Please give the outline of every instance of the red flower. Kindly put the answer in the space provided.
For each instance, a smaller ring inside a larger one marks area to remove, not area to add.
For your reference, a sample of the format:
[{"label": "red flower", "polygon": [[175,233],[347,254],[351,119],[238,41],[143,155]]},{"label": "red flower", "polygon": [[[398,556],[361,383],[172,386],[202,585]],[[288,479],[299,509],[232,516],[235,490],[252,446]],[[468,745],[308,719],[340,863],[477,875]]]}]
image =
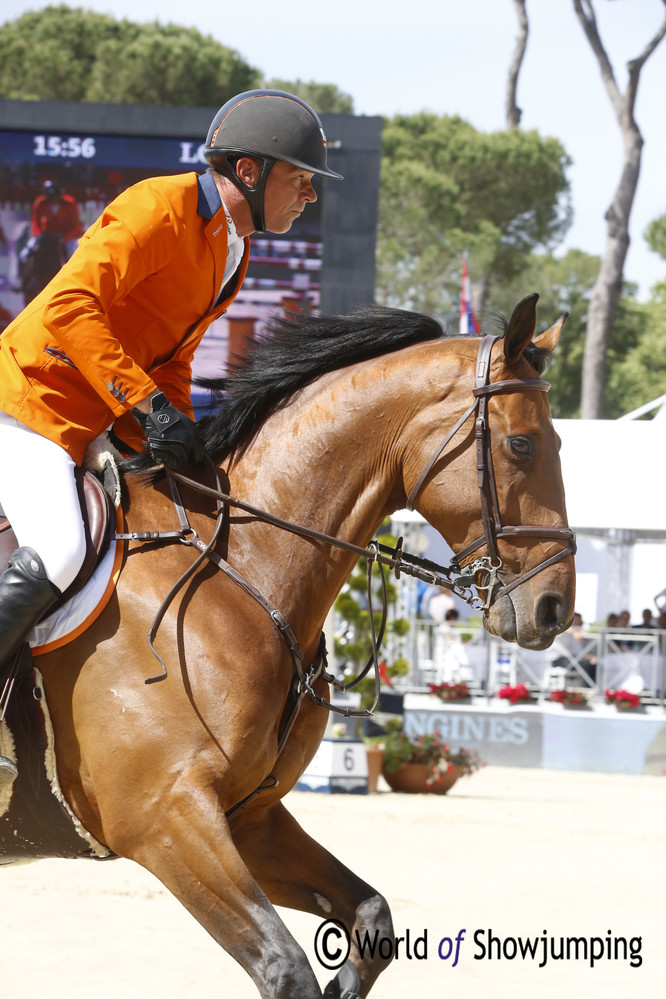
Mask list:
[{"label": "red flower", "polygon": [[445,682],[440,684],[429,683],[429,692],[438,697],[445,702],[466,699],[471,695],[467,684],[463,682],[454,684]]},{"label": "red flower", "polygon": [[584,694],[578,691],[565,689],[563,690],[554,690],[550,692],[549,699],[552,702],[573,705],[578,705],[585,704],[587,700]]},{"label": "red flower", "polygon": [[640,705],[640,698],[637,694],[624,690],[617,690],[608,689],[604,690],[606,703],[619,705],[625,707],[638,708]]},{"label": "red flower", "polygon": [[388,667],[386,661],[381,661],[378,665],[378,670],[381,681],[387,686],[392,687],[392,682],[388,671]]},{"label": "red flower", "polygon": [[531,694],[524,682],[514,687],[507,685],[498,692],[498,696],[503,699],[507,699],[514,705],[522,701],[527,701],[531,700]]}]

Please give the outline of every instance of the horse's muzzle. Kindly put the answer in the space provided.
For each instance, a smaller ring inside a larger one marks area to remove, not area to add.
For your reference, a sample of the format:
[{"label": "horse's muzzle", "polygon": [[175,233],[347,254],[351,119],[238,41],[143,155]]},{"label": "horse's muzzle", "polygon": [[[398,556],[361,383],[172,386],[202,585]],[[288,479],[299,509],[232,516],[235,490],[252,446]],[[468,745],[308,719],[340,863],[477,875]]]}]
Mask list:
[{"label": "horse's muzzle", "polygon": [[534,601],[526,600],[520,587],[497,599],[484,615],[484,627],[491,633],[509,642],[516,642],[525,649],[540,650],[548,648],[557,636],[568,627],[573,616],[573,606],[571,601],[555,591],[546,591],[539,593]]}]

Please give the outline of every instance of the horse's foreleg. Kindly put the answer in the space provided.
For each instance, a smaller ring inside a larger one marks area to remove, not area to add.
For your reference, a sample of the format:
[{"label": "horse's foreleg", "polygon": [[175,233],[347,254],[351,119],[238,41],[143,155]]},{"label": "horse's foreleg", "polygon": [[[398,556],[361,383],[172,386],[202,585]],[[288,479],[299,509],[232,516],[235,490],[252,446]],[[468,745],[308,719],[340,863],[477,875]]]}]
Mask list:
[{"label": "horse's foreleg", "polygon": [[[329,937],[322,933],[320,943],[334,954],[350,945],[349,958],[323,995],[335,999],[367,995],[376,979],[391,959],[381,955],[392,953],[393,931],[390,910],[384,898],[374,889],[355,875],[302,829],[280,802],[269,806],[259,807],[238,816],[231,827],[234,840],[246,864],[273,904],[321,915],[322,920],[338,920],[346,929],[346,940],[338,937],[335,927],[331,924]],[[378,941],[390,941],[379,950]]]},{"label": "horse's foreleg", "polygon": [[119,840],[110,844],[115,851],[136,861],[154,874],[181,902],[210,934],[252,977],[263,999],[321,999],[321,991],[305,953],[292,936],[240,857],[233,843],[217,797],[210,788],[189,786],[171,790],[167,808],[152,816],[151,829],[127,829],[125,816]]}]

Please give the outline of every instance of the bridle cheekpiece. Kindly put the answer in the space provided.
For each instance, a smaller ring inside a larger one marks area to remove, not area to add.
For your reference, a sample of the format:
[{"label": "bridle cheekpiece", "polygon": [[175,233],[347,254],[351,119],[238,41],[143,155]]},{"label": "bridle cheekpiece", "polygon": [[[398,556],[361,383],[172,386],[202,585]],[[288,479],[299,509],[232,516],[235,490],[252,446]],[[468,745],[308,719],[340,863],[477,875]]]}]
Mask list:
[{"label": "bridle cheekpiece", "polygon": [[[489,335],[481,338],[475,366],[474,401],[457,421],[430,458],[409,494],[406,507],[411,510],[433,468],[457,432],[474,413],[477,479],[481,503],[481,516],[484,533],[457,553],[451,568],[467,580],[473,577],[476,590],[486,595],[479,606],[486,611],[497,598],[505,595],[542,570],[557,563],[576,551],[575,534],[571,528],[552,528],[540,525],[504,526],[499,506],[492,454],[488,416],[488,399],[494,395],[522,391],[549,391],[551,384],[541,379],[509,379],[491,383],[490,374],[492,347],[502,337]],[[503,562],[498,550],[498,538],[534,537],[562,543],[565,548],[505,584],[502,577]],[[479,556],[462,568],[462,561],[482,547],[486,547],[486,555]],[[462,597],[474,606],[473,598]]]}]

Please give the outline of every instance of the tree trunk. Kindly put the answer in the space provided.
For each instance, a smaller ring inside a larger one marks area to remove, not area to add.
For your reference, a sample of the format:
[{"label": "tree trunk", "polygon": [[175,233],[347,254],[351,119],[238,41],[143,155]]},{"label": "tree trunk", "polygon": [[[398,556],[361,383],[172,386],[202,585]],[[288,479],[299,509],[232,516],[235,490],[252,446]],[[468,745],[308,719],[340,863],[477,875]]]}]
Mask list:
[{"label": "tree trunk", "polygon": [[628,63],[628,82],[624,95],[618,88],[611,65],[598,33],[592,0],[573,0],[574,8],[599,65],[601,75],[622,133],[624,151],[622,173],[612,201],[606,213],[607,231],[606,246],[591,298],[589,307],[582,376],[581,418],[602,419],[606,371],[606,354],[622,286],[624,266],[629,245],[629,223],[640,172],[643,139],[634,117],[634,112],[640,73],[645,62],[666,34],[666,18],[657,33],[639,56]]},{"label": "tree trunk", "polygon": [[529,28],[526,10],[526,0],[513,0],[518,19],[519,30],[509,71],[506,95],[506,129],[510,130],[519,126],[522,112],[517,103],[517,93],[518,79],[526,48]]}]

